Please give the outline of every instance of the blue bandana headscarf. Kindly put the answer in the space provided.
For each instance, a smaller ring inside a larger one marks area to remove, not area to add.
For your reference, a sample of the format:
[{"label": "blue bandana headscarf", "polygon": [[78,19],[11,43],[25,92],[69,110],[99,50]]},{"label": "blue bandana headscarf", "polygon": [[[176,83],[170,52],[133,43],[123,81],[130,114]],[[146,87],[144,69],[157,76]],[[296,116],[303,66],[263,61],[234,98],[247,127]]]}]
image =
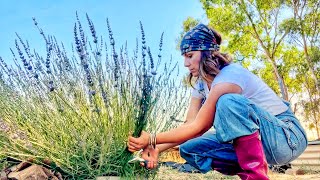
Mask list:
[{"label": "blue bandana headscarf", "polygon": [[197,26],[193,28],[185,34],[181,42],[180,47],[181,53],[182,55],[188,52],[193,51],[213,50],[215,51],[219,50],[219,46],[214,35],[213,31],[205,25],[203,24],[198,24]]}]

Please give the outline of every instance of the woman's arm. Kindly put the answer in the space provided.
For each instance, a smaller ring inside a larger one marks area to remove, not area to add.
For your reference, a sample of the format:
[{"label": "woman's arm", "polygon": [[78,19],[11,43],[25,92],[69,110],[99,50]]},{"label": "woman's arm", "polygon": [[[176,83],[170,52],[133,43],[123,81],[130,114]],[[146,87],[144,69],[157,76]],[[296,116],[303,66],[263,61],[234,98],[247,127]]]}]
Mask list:
[{"label": "woman's arm", "polygon": [[197,136],[198,134],[202,134],[212,127],[216,108],[216,104],[218,100],[222,95],[230,93],[236,93],[241,94],[241,88],[237,85],[230,83],[221,83],[214,86],[210,91],[207,99],[204,104],[199,111],[194,121],[190,123],[171,130],[172,131],[163,132],[158,134],[156,139],[158,144],[167,143],[182,143]]},{"label": "woman's arm", "polygon": [[[192,96],[189,105],[189,107],[187,113],[186,119],[184,124],[180,125],[183,126],[192,122],[195,120],[196,116],[199,111],[201,107],[202,99],[197,98],[193,97]],[[166,150],[179,145],[181,143],[167,143],[163,144],[158,144],[157,147],[158,148],[160,153]]]},{"label": "woman's arm", "polygon": [[[241,94],[241,88],[237,85],[230,83],[220,83],[211,88],[207,99],[203,105],[200,109],[194,121],[178,127],[169,131],[157,134],[156,139],[157,144],[170,143],[175,143],[180,144],[188,140],[198,136],[200,134],[202,134],[212,127],[216,108],[216,104],[218,100],[222,95],[230,93],[234,93]],[[139,138],[129,137],[129,147],[142,148],[146,147],[148,145],[149,135],[150,134],[143,132]]]},{"label": "woman's arm", "polygon": [[186,120],[185,119],[185,124],[192,123],[190,122],[194,121],[201,107],[202,99],[197,98],[193,97],[191,99],[187,113]]}]

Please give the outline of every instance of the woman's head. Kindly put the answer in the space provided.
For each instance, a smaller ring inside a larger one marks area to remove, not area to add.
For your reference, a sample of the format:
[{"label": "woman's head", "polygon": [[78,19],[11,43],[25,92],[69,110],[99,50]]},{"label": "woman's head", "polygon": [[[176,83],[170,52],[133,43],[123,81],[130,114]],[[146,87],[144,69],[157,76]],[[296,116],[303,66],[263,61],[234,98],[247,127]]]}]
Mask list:
[{"label": "woman's head", "polygon": [[204,80],[208,82],[212,81],[212,80],[219,72],[220,67],[227,63],[231,62],[231,58],[226,54],[219,53],[219,50],[222,39],[219,33],[202,24],[199,24],[185,34],[181,42],[180,47],[181,53],[184,57],[184,65],[188,68],[190,72],[189,79],[190,85],[192,77],[200,77]]},{"label": "woman's head", "polygon": [[207,26],[203,24],[199,24],[186,33],[182,39],[180,46],[181,53],[182,55],[188,52],[193,51],[202,51],[206,50],[213,51],[219,51],[220,45],[222,40],[220,35],[215,31],[211,29]]}]

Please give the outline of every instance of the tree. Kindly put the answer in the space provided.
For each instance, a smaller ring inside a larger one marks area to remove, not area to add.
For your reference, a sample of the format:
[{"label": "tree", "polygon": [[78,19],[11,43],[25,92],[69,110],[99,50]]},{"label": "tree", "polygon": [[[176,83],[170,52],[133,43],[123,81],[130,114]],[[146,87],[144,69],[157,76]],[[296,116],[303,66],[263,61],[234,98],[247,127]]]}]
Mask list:
[{"label": "tree", "polygon": [[287,5],[283,1],[279,0],[274,1],[258,0],[248,1],[250,0],[238,0],[234,1],[226,0],[215,1],[211,0],[201,0],[203,6],[210,21],[210,25],[222,33],[228,38],[228,49],[233,52],[239,51],[245,57],[257,58],[261,59],[271,65],[274,77],[277,81],[284,99],[288,100],[288,93],[287,86],[284,82],[279,70],[279,66],[282,66],[278,63],[280,56],[280,54],[283,48],[284,39],[291,29],[286,28],[281,28],[280,24],[285,23],[289,18],[282,17],[279,12],[287,9]]},{"label": "tree", "polygon": [[305,71],[304,72],[304,80],[303,84],[306,91],[307,97],[308,95],[307,101],[300,101],[305,110],[305,115],[310,123],[310,127],[316,128],[317,136],[320,137],[320,116],[319,118],[320,111],[319,107],[320,103],[320,80],[319,82],[320,75],[319,71],[320,59],[320,51],[319,47],[320,43],[319,37],[320,31],[320,27],[319,23],[320,19],[320,1],[314,0],[295,0],[286,2],[293,7],[292,9],[294,16],[294,23],[290,24],[292,30],[289,37],[292,44],[297,46],[301,48],[303,52],[304,56]]},{"label": "tree", "polygon": [[291,2],[291,4],[293,7],[293,11],[295,19],[294,27],[291,28],[294,30],[291,34],[292,39],[295,40],[296,44],[303,47],[306,62],[312,76],[311,76],[315,83],[316,90],[320,92],[319,86],[319,82],[315,70],[315,64],[320,62],[316,59],[312,60],[311,54],[317,51],[320,43],[319,39],[320,27],[319,23],[320,19],[320,1],[310,0],[309,1],[303,0],[296,0]]}]

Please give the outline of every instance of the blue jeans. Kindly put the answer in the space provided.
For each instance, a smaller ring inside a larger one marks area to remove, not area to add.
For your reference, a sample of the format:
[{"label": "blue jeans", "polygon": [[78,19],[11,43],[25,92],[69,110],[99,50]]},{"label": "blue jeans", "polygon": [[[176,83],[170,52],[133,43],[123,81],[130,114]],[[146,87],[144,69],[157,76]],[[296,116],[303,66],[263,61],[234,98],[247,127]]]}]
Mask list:
[{"label": "blue jeans", "polygon": [[[264,151],[268,164],[285,164],[297,158],[307,147],[307,139],[306,134],[300,123],[296,118],[290,108],[289,103],[285,102],[288,107],[288,110],[278,115],[274,116],[258,106],[250,100],[238,94],[227,94],[220,97],[216,105],[216,111],[213,125],[216,131],[210,130],[201,136],[190,140],[180,145],[180,154],[187,162],[204,173],[208,172],[214,167],[223,165],[219,164],[215,164],[216,161],[221,162],[229,162],[238,164],[237,157],[232,144],[233,139],[243,136],[251,134],[258,130],[260,133]],[[220,169],[225,167],[217,167]]]}]

